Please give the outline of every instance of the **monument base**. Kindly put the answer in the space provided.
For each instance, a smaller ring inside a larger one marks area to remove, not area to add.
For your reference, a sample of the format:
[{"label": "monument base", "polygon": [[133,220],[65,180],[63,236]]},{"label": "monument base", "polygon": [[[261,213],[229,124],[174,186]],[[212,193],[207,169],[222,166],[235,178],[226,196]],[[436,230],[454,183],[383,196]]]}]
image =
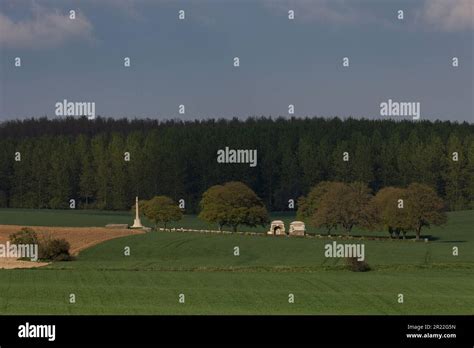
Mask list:
[{"label": "monument base", "polygon": [[136,219],[135,218],[134,223],[130,228],[144,228],[144,227],[141,223],[140,219]]}]

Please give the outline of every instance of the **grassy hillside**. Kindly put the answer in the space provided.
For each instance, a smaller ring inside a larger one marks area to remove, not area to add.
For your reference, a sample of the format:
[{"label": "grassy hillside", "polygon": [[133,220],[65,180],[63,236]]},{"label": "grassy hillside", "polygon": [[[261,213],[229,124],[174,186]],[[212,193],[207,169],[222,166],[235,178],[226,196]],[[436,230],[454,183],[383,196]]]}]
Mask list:
[{"label": "grassy hillside", "polygon": [[[428,230],[433,237],[431,242],[397,241],[344,241],[352,243],[365,243],[366,261],[374,268],[370,272],[356,273],[345,270],[341,259],[324,258],[324,245],[333,240],[237,235],[219,235],[188,233],[154,232],[112,240],[83,251],[76,261],[56,263],[45,268],[21,270],[0,270],[0,314],[34,314],[313,314],[474,314],[474,236],[471,229],[474,224],[474,211],[449,213],[448,225]],[[69,293],[77,294],[77,304],[68,304]],[[180,292],[186,295],[186,304],[177,303]],[[295,294],[295,304],[288,304],[288,293]],[[452,246],[459,246],[459,256],[452,256]],[[404,294],[404,304],[399,304],[396,298],[399,293]],[[240,256],[233,256],[234,246],[240,247]],[[130,247],[131,256],[124,256],[124,246]]]},{"label": "grassy hillside", "polygon": [[[179,232],[153,232],[112,240],[83,251],[77,262],[56,263],[54,267],[79,268],[96,268],[98,263],[102,269],[139,269],[154,270],[210,268],[215,269],[246,268],[271,268],[298,267],[316,270],[343,265],[342,259],[324,257],[324,245],[333,241],[348,243],[365,243],[366,260],[371,266],[388,267],[392,268],[402,266],[432,267],[437,264],[444,267],[457,267],[461,264],[474,262],[474,243],[469,242],[469,224],[464,229],[451,226],[455,239],[445,231],[439,234],[439,239],[428,243],[411,240],[362,241],[357,239],[341,241],[337,239],[321,238],[294,238],[263,236],[231,235],[222,235]],[[459,256],[452,256],[452,246],[458,246],[460,251]],[[131,255],[126,257],[123,252],[125,246],[130,247]],[[236,245],[240,250],[240,256],[234,256],[233,252]]]}]

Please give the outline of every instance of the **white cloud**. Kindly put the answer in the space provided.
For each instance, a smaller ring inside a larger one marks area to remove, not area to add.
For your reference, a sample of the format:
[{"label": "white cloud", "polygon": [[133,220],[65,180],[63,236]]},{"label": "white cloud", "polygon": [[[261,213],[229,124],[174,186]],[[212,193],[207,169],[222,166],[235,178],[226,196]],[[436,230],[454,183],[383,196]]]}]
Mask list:
[{"label": "white cloud", "polygon": [[58,46],[70,40],[82,40],[91,42],[95,41],[93,34],[93,26],[81,12],[76,12],[76,18],[73,20],[69,19],[69,13],[61,13],[57,10],[46,9],[42,7],[34,6],[31,10],[31,17],[23,20],[15,21],[4,14],[0,12],[0,45],[15,48],[48,48]]},{"label": "white cloud", "polygon": [[[396,23],[395,14],[392,9],[390,12],[384,11],[382,5],[374,1],[324,0],[264,0],[265,7],[281,14],[286,13],[290,9],[294,10],[297,18],[302,20],[337,25],[343,25],[347,24],[356,25],[363,23],[379,24],[393,28],[403,28]],[[412,17],[411,13],[414,13],[415,26],[420,26],[429,30],[439,30],[451,32],[474,29],[474,0],[425,0],[421,2],[414,2],[405,8],[409,22]]]},{"label": "white cloud", "polygon": [[474,0],[426,0],[422,12],[421,17],[425,23],[440,30],[447,31],[458,31],[474,29]]}]

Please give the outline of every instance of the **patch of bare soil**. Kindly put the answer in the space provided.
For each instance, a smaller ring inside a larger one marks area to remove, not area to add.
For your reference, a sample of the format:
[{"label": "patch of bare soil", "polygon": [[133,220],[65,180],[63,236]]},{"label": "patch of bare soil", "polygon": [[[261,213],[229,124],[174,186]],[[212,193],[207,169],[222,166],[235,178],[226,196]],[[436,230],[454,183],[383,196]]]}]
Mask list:
[{"label": "patch of bare soil", "polygon": [[[88,248],[104,241],[125,236],[144,233],[142,230],[130,229],[112,229],[101,227],[54,227],[32,226],[6,225],[0,225],[0,244],[4,244],[8,241],[11,234],[19,231],[24,227],[30,227],[37,233],[38,237],[65,238],[70,244],[70,251],[72,255],[76,255],[82,250]],[[0,257],[0,269],[26,268],[40,267],[49,264],[45,262],[40,262],[22,261],[10,258],[4,258]]]},{"label": "patch of bare soil", "polygon": [[2,258],[4,257],[0,258],[0,269],[7,269],[28,268],[33,268],[40,267],[50,264],[47,262],[35,262],[29,261],[19,260],[15,258]]}]

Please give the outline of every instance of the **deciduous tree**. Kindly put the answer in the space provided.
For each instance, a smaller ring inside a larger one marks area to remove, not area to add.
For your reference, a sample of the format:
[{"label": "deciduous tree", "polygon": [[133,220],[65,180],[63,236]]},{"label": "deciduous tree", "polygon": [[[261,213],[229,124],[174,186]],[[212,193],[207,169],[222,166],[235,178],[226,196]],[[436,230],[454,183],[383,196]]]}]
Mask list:
[{"label": "deciduous tree", "polygon": [[415,231],[417,240],[420,238],[422,227],[429,227],[433,225],[442,225],[447,221],[447,217],[444,211],[444,205],[442,200],[431,187],[422,184],[414,183],[407,188],[407,218],[411,229]]},{"label": "deciduous tree", "polygon": [[381,229],[385,229],[389,232],[390,236],[398,236],[402,234],[404,238],[406,233],[410,228],[407,210],[405,206],[408,197],[406,189],[391,187],[387,187],[380,190],[376,195],[373,200],[376,211],[375,218],[375,226]]},{"label": "deciduous tree", "polygon": [[268,222],[268,213],[261,199],[247,186],[240,182],[229,182],[222,185],[217,185],[212,187],[205,192],[201,201],[201,210],[199,217],[204,220],[218,225],[220,230],[224,225],[231,226],[235,233],[239,225],[244,225],[252,227],[259,225],[263,225]]},{"label": "deciduous tree", "polygon": [[166,196],[156,196],[151,199],[146,201],[141,201],[141,209],[144,215],[149,219],[155,223],[155,227],[157,227],[159,223],[163,223],[165,230],[168,223],[172,221],[177,221],[181,219],[183,214],[177,204],[170,198]]}]

